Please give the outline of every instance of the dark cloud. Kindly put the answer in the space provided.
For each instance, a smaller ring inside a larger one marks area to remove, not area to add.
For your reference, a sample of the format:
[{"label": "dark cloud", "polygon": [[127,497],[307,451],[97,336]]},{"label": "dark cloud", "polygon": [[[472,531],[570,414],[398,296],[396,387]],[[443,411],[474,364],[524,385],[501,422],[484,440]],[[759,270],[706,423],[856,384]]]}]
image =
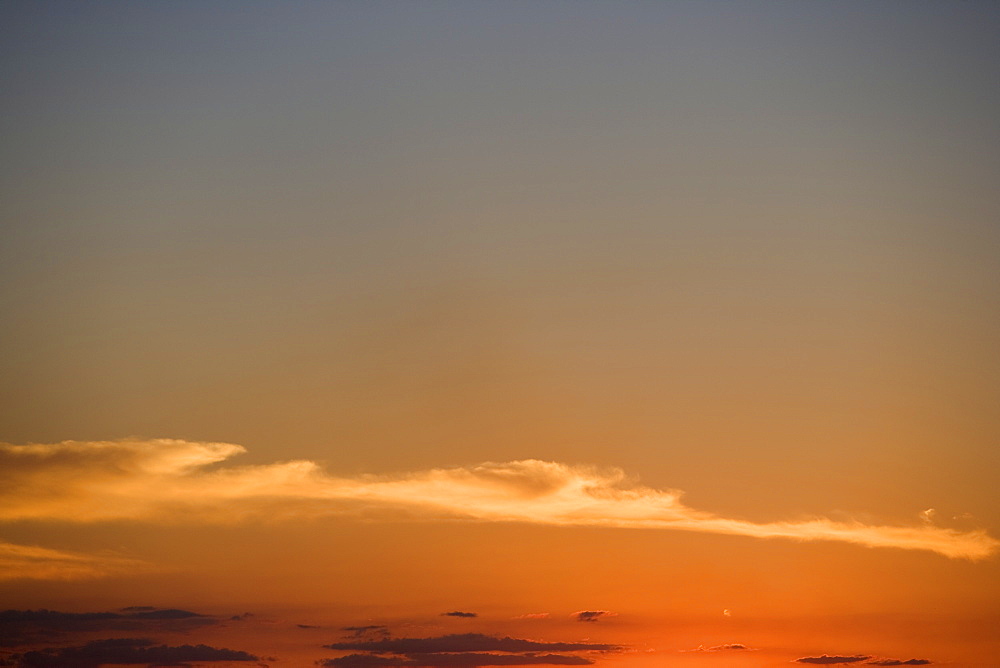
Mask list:
[{"label": "dark cloud", "polygon": [[35,622],[48,623],[119,619],[174,619],[207,618],[208,616],[184,610],[174,609],[159,609],[142,606],[122,609],[126,614],[119,612],[96,612],[72,613],[53,611],[44,609],[34,610],[10,610],[0,611],[0,623],[17,622]]},{"label": "dark cloud", "polygon": [[56,648],[26,652],[18,657],[20,668],[97,668],[104,664],[154,664],[175,665],[190,661],[208,662],[217,661],[259,661],[258,657],[246,652],[211,647],[206,645],[154,646],[152,640],[132,638],[115,638],[90,642],[83,646]]},{"label": "dark cloud", "polygon": [[795,662],[811,664],[854,664],[863,663],[863,665],[886,666],[895,666],[928,665],[934,662],[927,659],[912,659],[906,660],[887,658],[876,658],[869,655],[839,656],[829,656],[825,654],[819,657],[805,657],[797,659]]},{"label": "dark cloud", "polygon": [[579,611],[573,614],[577,621],[582,622],[597,622],[600,618],[614,614],[610,612],[602,610],[594,610],[592,611]]},{"label": "dark cloud", "polygon": [[296,624],[296,628],[297,627],[301,629],[314,629],[321,628],[320,626],[314,625],[300,624]]},{"label": "dark cloud", "polygon": [[383,625],[365,625],[361,626],[352,626],[342,627],[341,630],[350,632],[350,638],[358,639],[373,635],[385,638],[389,636],[389,630],[387,626]]},{"label": "dark cloud", "polygon": [[730,643],[708,647],[703,646],[703,645],[691,650],[679,650],[683,652],[709,652],[732,651],[755,651],[755,649],[740,643]]},{"label": "dark cloud", "polygon": [[346,656],[322,661],[318,665],[326,667],[343,668],[406,666],[408,659],[400,657],[385,657],[367,654],[354,654]]},{"label": "dark cloud", "polygon": [[473,618],[478,617],[478,614],[473,612],[453,611],[449,612],[441,613],[441,616],[445,616],[467,618]]},{"label": "dark cloud", "polygon": [[859,663],[872,658],[868,655],[844,656],[829,656],[825,654],[819,657],[805,657],[794,660],[799,663],[816,664],[844,664]]},{"label": "dark cloud", "polygon": [[217,618],[184,610],[151,608],[146,605],[123,609],[119,612],[82,612],[78,613],[62,612],[43,609],[35,610],[10,610],[0,611],[0,646],[19,646],[49,642],[70,634],[84,632],[113,632],[126,631],[144,633],[167,631],[184,631],[218,622]]},{"label": "dark cloud", "polygon": [[475,668],[485,666],[542,665],[592,665],[593,661],[582,657],[557,654],[522,654],[508,655],[477,653],[459,653],[457,654],[418,654],[406,655],[406,658],[356,654],[324,661],[319,665],[331,668],[393,667],[400,666],[426,668]]},{"label": "dark cloud", "polygon": [[130,616],[139,619],[187,619],[201,617],[206,617],[203,615],[185,610],[175,609],[161,609],[157,610],[137,612]]},{"label": "dark cloud", "polygon": [[558,652],[591,650],[596,651],[617,651],[624,648],[617,645],[593,643],[576,643],[542,642],[506,637],[497,637],[473,633],[426,638],[403,638],[334,643],[324,647],[336,650],[348,650],[398,654],[417,654],[467,652],[494,652],[517,653],[543,651]]}]

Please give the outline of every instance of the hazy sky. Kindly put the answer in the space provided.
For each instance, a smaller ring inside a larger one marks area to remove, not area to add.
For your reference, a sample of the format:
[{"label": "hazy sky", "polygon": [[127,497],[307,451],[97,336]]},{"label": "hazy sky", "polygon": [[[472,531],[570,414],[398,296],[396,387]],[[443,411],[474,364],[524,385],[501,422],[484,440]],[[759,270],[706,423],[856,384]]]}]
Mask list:
[{"label": "hazy sky", "polygon": [[[993,2],[2,2],[0,16],[0,443],[0,555],[0,608],[117,613],[112,619],[0,617],[17,642],[0,650],[0,665],[67,665],[66,649],[94,641],[88,661],[247,665],[241,651],[273,666],[585,665],[620,667],[827,664],[995,666],[1000,658],[1000,496],[1000,8]],[[149,648],[201,644],[234,653],[157,655]],[[504,635],[541,645],[499,646]]]}]

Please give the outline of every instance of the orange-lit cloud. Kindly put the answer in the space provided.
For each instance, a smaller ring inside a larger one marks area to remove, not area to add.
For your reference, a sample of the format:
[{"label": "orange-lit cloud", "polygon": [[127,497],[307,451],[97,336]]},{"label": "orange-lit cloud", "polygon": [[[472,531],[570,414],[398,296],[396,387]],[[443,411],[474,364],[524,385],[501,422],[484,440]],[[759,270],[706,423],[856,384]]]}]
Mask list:
[{"label": "orange-lit cloud", "polygon": [[154,568],[149,564],[141,561],[110,555],[97,555],[63,551],[34,546],[19,545],[0,541],[0,580],[29,579],[62,580],[74,580],[104,577],[111,575],[142,573],[150,572]]},{"label": "orange-lit cloud", "polygon": [[741,643],[729,643],[725,644],[707,647],[703,645],[693,649],[678,651],[685,652],[710,653],[720,652],[741,651],[757,651],[757,650]]},{"label": "orange-lit cloud", "polygon": [[63,520],[90,522],[105,520],[224,521],[353,514],[371,517],[468,520],[556,525],[682,530],[756,537],[839,541],[874,547],[892,547],[935,552],[953,558],[981,559],[995,553],[1000,543],[982,531],[961,532],[924,523],[916,526],[883,526],[818,518],[794,521],[760,523],[725,518],[684,506],[677,490],[659,490],[637,485],[621,471],[534,460],[482,464],[473,467],[430,470],[391,476],[333,477],[311,461],[294,461],[264,465],[206,469],[244,451],[241,446],[222,443],[200,443],[175,440],[125,440],[106,442],[68,442],[44,445],[0,445],[0,520]]}]

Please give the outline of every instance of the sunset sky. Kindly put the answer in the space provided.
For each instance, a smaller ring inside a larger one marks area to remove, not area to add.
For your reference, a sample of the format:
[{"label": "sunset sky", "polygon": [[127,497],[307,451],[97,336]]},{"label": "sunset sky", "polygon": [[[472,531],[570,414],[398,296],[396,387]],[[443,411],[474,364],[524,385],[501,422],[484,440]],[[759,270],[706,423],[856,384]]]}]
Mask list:
[{"label": "sunset sky", "polygon": [[1000,4],[983,1],[342,1],[70,2],[9,0],[0,4],[0,666],[94,668],[103,665],[306,668],[592,665],[596,668],[745,668],[792,665],[997,667],[1000,656]]}]

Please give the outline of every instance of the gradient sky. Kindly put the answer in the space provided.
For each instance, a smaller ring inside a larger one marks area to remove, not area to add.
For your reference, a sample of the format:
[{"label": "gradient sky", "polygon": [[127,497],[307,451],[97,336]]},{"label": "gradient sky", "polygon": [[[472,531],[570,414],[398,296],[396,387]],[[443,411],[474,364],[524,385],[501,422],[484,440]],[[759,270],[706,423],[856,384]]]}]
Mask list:
[{"label": "gradient sky", "polygon": [[[0,584],[1,630],[0,665],[66,665],[69,648],[126,637],[155,644],[95,645],[86,651],[136,662],[153,648],[201,644],[259,656],[185,654],[191,665],[354,666],[596,665],[600,667],[846,665],[996,666],[1000,661],[1000,353],[1000,8],[993,2],[2,2],[0,14],[0,443]],[[63,613],[114,612],[119,617],[42,619],[24,612],[43,608]],[[391,652],[385,639],[427,639],[431,652]],[[543,644],[505,653],[496,643],[505,636]]]}]

